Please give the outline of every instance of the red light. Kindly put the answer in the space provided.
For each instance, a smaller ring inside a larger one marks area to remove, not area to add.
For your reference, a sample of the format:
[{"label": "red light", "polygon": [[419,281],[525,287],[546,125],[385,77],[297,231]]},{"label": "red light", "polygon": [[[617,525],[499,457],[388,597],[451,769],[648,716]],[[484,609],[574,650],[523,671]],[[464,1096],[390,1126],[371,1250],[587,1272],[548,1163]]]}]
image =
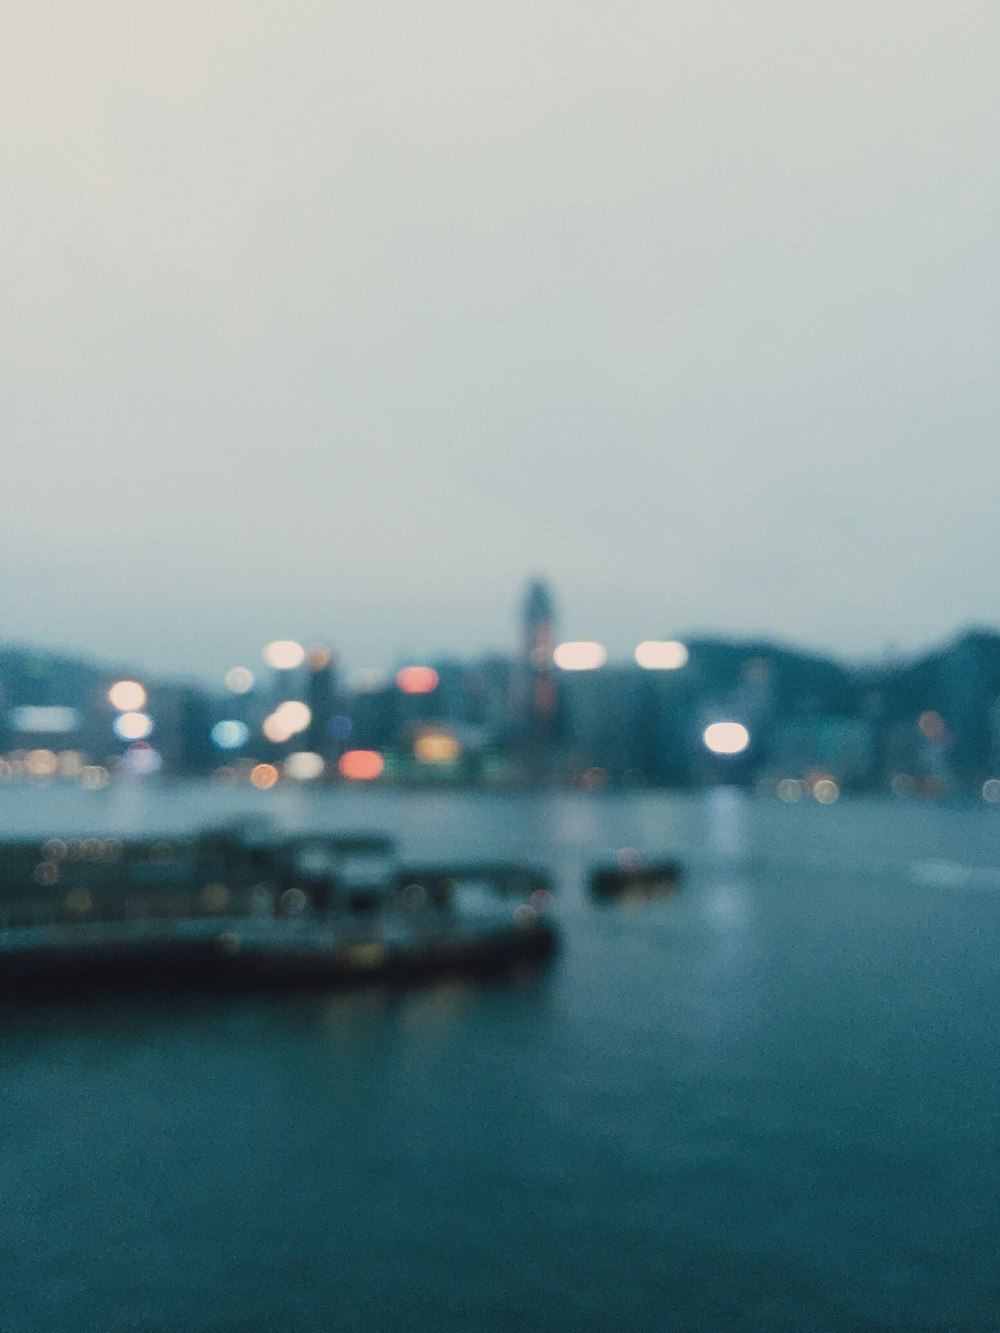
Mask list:
[{"label": "red light", "polygon": [[340,757],[338,768],[341,776],[349,780],[370,781],[379,777],[384,769],[384,760],[380,752],[369,750],[349,750]]},{"label": "red light", "polygon": [[431,666],[405,666],[396,674],[396,683],[401,692],[408,694],[424,694],[432,692],[438,686],[439,680],[438,674]]}]

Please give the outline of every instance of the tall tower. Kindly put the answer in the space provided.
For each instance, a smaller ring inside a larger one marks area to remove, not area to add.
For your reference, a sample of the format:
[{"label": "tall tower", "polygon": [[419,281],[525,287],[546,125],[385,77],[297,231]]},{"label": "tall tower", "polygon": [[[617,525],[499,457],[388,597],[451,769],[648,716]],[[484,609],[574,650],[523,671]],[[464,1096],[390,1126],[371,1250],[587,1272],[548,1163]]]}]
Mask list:
[{"label": "tall tower", "polygon": [[548,588],[541,580],[535,579],[529,585],[523,608],[521,649],[518,674],[517,724],[528,776],[540,778],[550,774],[562,731],[560,701],[553,655],[556,644],[554,607]]}]

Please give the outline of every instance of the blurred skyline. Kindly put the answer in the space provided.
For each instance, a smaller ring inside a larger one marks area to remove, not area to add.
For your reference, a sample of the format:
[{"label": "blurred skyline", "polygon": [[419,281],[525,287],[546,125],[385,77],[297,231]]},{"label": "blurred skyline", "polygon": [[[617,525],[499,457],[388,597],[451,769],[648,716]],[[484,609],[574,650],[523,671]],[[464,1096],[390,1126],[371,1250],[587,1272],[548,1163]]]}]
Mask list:
[{"label": "blurred skyline", "polygon": [[0,177],[4,182],[2,381],[6,498],[0,553],[9,572],[1,636],[167,671],[219,674],[275,638],[329,638],[353,666],[511,646],[526,577],[539,571],[555,590],[562,637],[601,640],[621,658],[641,639],[710,630],[783,638],[854,658],[936,642],[967,623],[996,623],[994,497],[1000,485],[996,375],[1000,11],[993,4],[884,1],[828,7],[789,3],[479,4],[178,3],[168,8],[36,0],[11,10],[0,62]]}]

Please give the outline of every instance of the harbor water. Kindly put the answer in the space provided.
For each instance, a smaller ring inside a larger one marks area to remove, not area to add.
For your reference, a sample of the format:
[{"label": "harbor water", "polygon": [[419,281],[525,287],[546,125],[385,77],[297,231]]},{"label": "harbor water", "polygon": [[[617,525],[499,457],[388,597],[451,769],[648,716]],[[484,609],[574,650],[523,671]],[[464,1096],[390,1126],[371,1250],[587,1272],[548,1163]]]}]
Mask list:
[{"label": "harbor water", "polygon": [[[281,787],[267,793],[203,785],[122,783],[97,792],[12,785],[0,788],[0,824],[6,836],[174,833],[242,813],[269,814],[283,828],[388,831],[411,859],[474,860],[525,856],[552,868],[563,945],[549,968],[485,982],[444,979],[409,989],[361,988],[322,995],[4,998],[0,1037],[0,1181],[0,1326],[8,1333],[169,1333],[356,1330],[984,1330],[1000,1327],[1000,1061],[1000,810],[985,806],[853,799],[789,804],[723,789],[699,794],[493,794]],[[593,903],[586,893],[586,872],[627,848],[679,857],[687,873],[676,895],[653,903]]]}]

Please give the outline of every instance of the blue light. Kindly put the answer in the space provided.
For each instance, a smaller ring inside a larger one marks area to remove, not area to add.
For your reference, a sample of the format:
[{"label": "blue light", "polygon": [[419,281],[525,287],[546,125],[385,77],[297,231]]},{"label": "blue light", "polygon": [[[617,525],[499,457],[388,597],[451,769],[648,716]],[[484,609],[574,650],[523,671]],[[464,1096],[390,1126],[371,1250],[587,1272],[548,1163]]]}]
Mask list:
[{"label": "blue light", "polygon": [[210,733],[213,743],[221,749],[230,750],[238,749],[245,743],[249,736],[249,727],[241,721],[230,719],[217,722]]},{"label": "blue light", "polygon": [[327,731],[330,737],[335,740],[345,740],[351,735],[352,729],[352,723],[350,719],[343,715],[335,715],[329,719],[327,726]]}]

